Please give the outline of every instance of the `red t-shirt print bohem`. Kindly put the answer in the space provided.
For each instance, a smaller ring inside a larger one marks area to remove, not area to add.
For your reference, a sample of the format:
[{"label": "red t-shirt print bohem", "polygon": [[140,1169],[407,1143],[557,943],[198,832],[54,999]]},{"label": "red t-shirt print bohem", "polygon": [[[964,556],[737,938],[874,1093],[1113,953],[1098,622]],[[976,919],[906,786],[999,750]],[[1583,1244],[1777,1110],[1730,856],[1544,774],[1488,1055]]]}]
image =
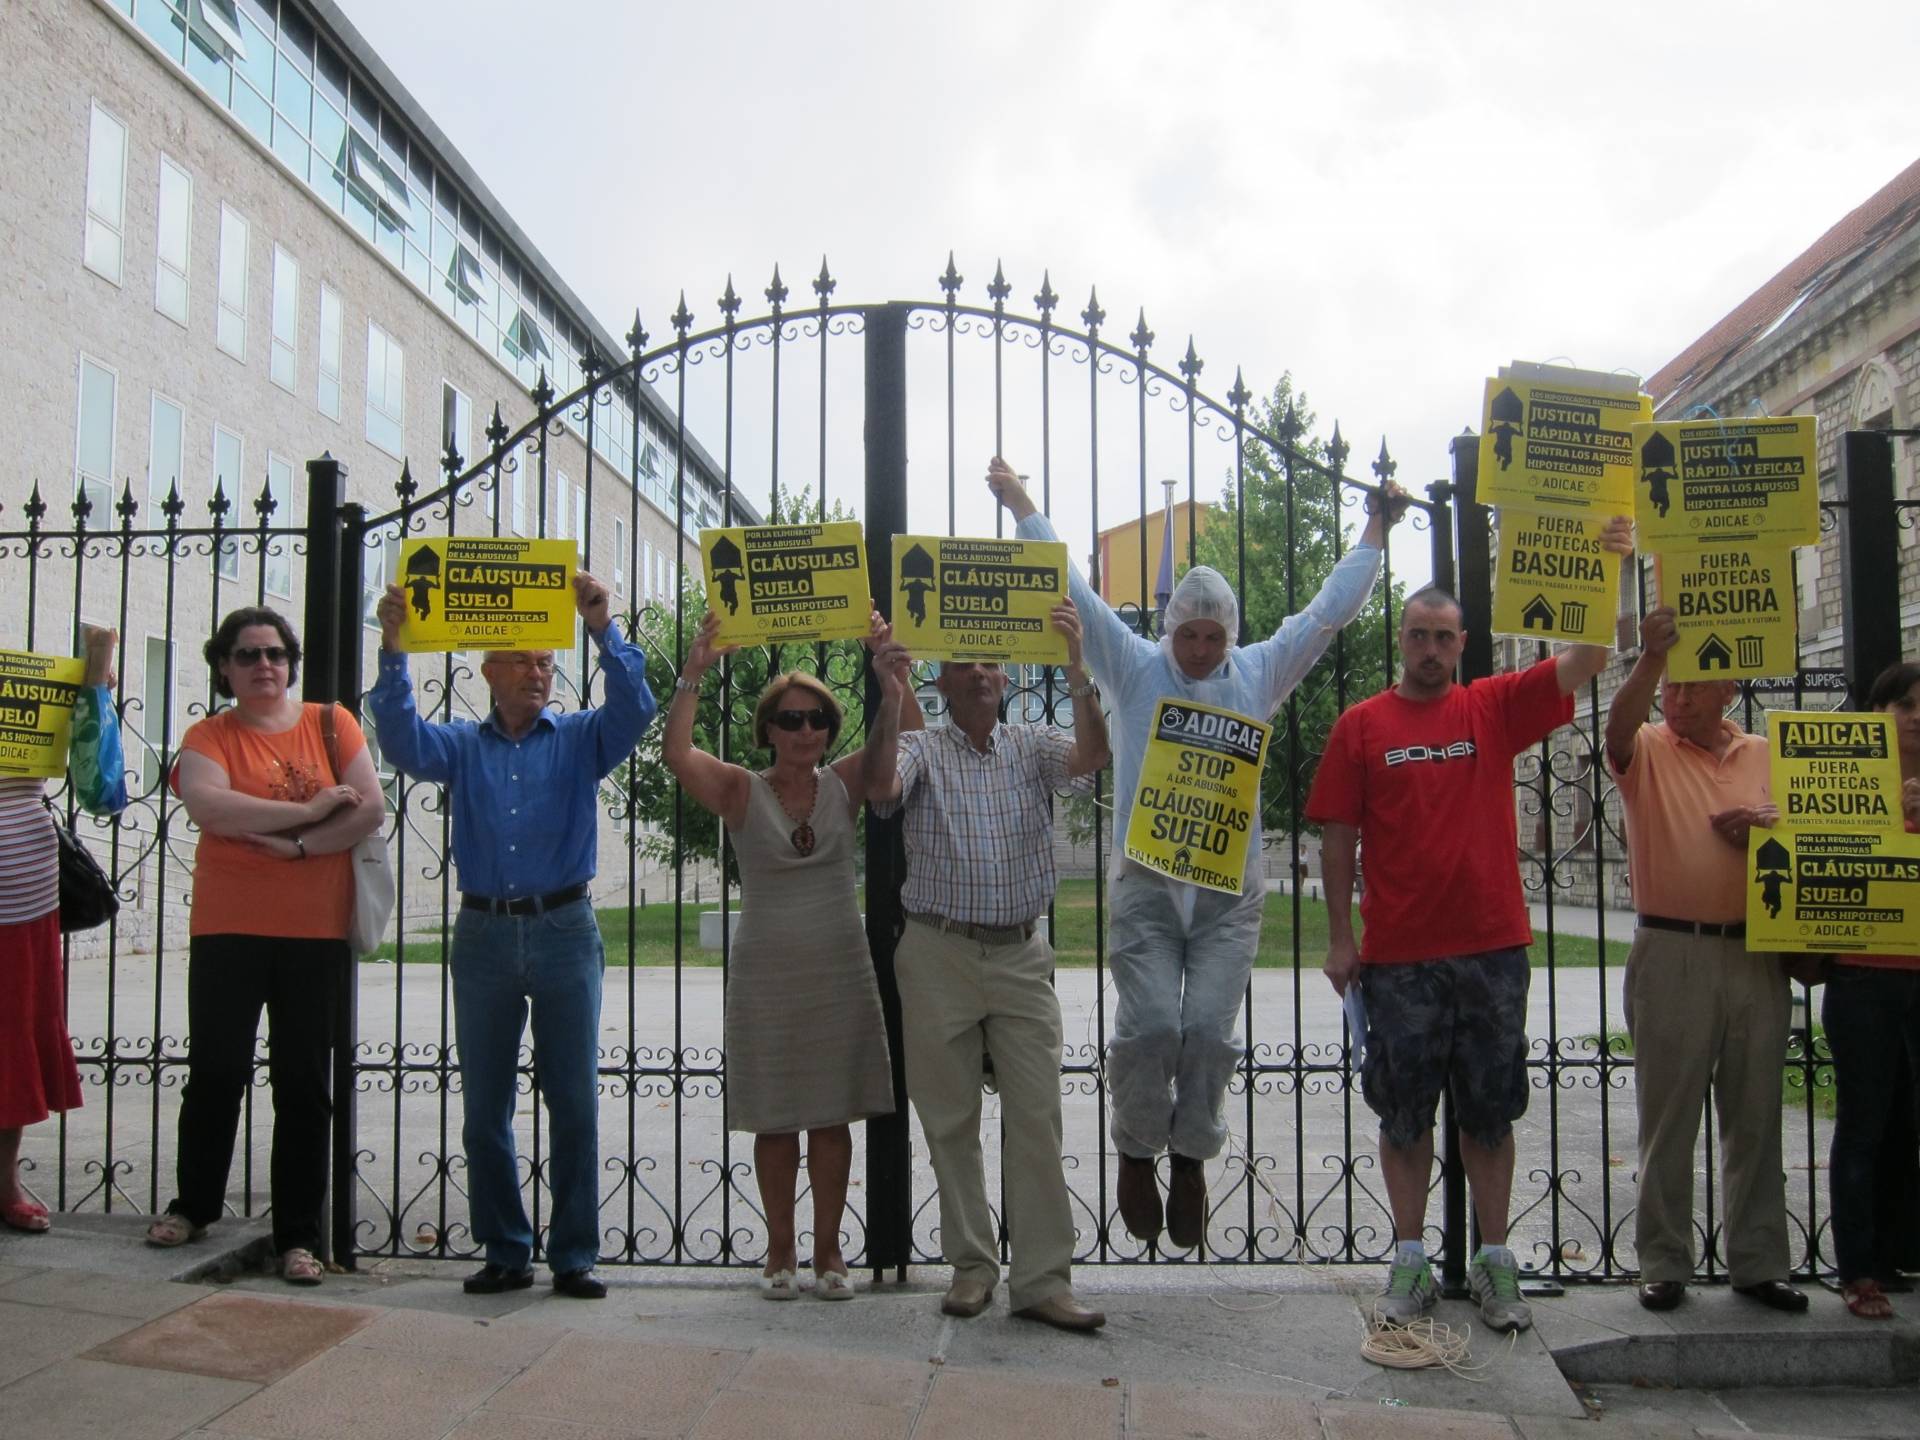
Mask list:
[{"label": "red t-shirt print bohem", "polygon": [[1409,701],[1393,688],[1346,710],[1334,725],[1305,812],[1312,822],[1354,824],[1361,836],[1363,962],[1406,963],[1530,945],[1533,936],[1518,872],[1513,759],[1573,717],[1573,698],[1560,693],[1556,664],[1550,658],[1522,671],[1453,686],[1437,701]]}]

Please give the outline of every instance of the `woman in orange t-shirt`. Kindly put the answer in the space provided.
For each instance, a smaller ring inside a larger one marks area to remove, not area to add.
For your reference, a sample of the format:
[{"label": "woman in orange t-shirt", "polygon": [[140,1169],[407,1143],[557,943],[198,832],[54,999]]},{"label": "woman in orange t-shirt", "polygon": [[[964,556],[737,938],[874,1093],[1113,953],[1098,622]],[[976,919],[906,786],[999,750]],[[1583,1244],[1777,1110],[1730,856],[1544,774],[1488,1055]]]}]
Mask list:
[{"label": "woman in orange t-shirt", "polygon": [[[1835,960],[1826,978],[1821,1017],[1835,1065],[1836,1107],[1829,1166],[1831,1225],[1838,1276],[1849,1311],[1860,1318],[1881,1319],[1894,1315],[1885,1288],[1905,1288],[1898,1273],[1914,1218],[1881,1199],[1914,1165],[1913,1118],[1920,1109],[1920,956],[1856,956]],[[1902,806],[1908,831],[1920,830],[1920,663],[1900,662],[1884,670],[1868,693],[1871,708],[1892,715],[1902,774]]]},{"label": "woman in orange t-shirt", "polygon": [[346,941],[355,892],[349,850],[384,820],[383,795],[361,731],[348,712],[332,706],[337,760],[330,760],[323,727],[326,706],[301,703],[288,693],[298,673],[300,645],[289,623],[274,610],[249,606],[228,615],[203,649],[219,695],[236,702],[192,726],[183,738],[172,783],[201,834],[196,857],[190,922],[188,1075],[179,1120],[176,1198],[147,1231],[148,1243],[171,1247],[199,1237],[222,1213],[241,1103],[252,1078],[255,1038],[263,1005],[270,1030],[269,1071],[275,1117],[271,1164],[271,1209],[280,1273],[293,1284],[319,1283],[320,1219],[326,1193],[331,1111],[329,1080],[339,979],[351,959]]}]

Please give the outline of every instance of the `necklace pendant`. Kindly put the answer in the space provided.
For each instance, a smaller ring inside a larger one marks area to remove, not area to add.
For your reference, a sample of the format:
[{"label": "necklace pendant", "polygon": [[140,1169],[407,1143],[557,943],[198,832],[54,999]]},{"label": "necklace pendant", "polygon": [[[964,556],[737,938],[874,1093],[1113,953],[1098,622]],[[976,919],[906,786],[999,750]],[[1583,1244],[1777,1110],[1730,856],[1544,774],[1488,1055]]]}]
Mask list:
[{"label": "necklace pendant", "polygon": [[814,831],[810,823],[802,821],[791,832],[790,841],[795,851],[802,857],[809,856],[815,848],[816,840]]}]

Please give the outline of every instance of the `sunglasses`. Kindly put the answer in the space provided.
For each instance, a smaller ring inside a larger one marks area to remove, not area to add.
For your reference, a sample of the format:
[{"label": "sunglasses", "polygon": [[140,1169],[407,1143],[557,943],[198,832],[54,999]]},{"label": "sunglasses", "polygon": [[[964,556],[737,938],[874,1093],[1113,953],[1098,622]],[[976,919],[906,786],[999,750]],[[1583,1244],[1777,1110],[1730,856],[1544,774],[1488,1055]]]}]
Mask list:
[{"label": "sunglasses", "polygon": [[289,658],[289,650],[280,646],[247,646],[235,648],[231,653],[231,659],[240,666],[254,666],[264,657],[270,664],[277,665],[287,664]]},{"label": "sunglasses", "polygon": [[830,729],[833,717],[826,708],[818,707],[807,710],[781,710],[776,712],[772,718],[777,727],[788,732],[798,732],[804,727],[819,731]]}]

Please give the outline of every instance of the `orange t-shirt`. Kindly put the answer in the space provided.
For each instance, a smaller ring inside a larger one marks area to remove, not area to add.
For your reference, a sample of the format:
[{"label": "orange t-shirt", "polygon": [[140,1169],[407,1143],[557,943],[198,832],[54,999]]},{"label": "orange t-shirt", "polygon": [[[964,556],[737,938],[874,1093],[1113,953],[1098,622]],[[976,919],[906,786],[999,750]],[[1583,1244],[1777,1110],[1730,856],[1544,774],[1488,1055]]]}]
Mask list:
[{"label": "orange t-shirt", "polygon": [[1746,919],[1745,853],[1714,834],[1707,817],[1722,810],[1769,801],[1769,754],[1766,740],[1723,720],[1728,743],[1721,757],[1678,737],[1666,724],[1643,724],[1636,733],[1633,760],[1625,772],[1613,771],[1625,811],[1630,882],[1637,912],[1694,922],[1728,923]]},{"label": "orange t-shirt", "polygon": [[[352,915],[353,881],[350,851],[293,861],[276,858],[241,840],[201,832],[194,871],[190,935],[230,934],[319,939],[344,938]],[[334,781],[328,762],[319,705],[305,703],[300,721],[285,733],[267,734],[241,723],[232,708],[197,722],[182,736],[182,748],[203,755],[224,769],[235,792],[260,798],[304,803]],[[335,709],[336,742],[343,771],[365,748],[363,733],[348,711]]]}]

